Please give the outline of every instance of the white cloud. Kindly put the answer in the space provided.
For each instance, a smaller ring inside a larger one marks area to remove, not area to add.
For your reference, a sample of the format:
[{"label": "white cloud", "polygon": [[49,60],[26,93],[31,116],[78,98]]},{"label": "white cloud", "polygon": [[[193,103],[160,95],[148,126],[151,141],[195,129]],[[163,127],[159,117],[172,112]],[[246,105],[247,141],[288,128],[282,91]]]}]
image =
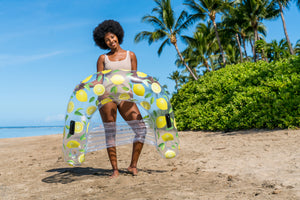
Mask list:
[{"label": "white cloud", "polygon": [[53,51],[55,52],[51,52],[43,54],[29,55],[26,56],[22,55],[14,55],[4,54],[0,55],[0,68],[3,67],[11,65],[19,64],[24,63],[22,64],[29,62],[43,59],[51,57],[64,53],[63,51]]},{"label": "white cloud", "polygon": [[45,122],[50,122],[63,121],[65,117],[65,115],[63,114],[56,114],[58,115],[54,115],[48,116],[46,117]]}]

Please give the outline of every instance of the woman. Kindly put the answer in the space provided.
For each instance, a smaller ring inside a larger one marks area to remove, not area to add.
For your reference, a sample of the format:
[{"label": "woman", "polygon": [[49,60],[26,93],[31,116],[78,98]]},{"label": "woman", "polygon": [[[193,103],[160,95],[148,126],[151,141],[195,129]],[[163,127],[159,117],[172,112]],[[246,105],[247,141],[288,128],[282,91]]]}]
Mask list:
[{"label": "woman", "polygon": [[[118,69],[133,70],[137,70],[137,60],[135,55],[133,52],[122,49],[120,45],[123,41],[124,32],[120,24],[113,20],[105,20],[94,29],[93,33],[94,41],[101,49],[110,50],[107,54],[100,55],[97,62],[97,71],[100,72],[104,70],[113,70]],[[115,129],[116,131],[115,123],[110,123],[111,122],[116,122],[117,111],[118,109],[120,114],[124,119],[125,121],[142,120],[142,117],[140,113],[136,104],[131,102],[122,101],[120,102],[111,102],[107,103],[99,109],[101,117],[104,123],[104,125],[110,122],[109,133],[106,130],[106,142],[113,145],[107,148],[108,155],[113,169],[113,173],[111,178],[117,177],[119,174],[117,163],[117,156],[115,144]],[[135,140],[133,144],[133,148],[131,162],[127,170],[134,175],[137,175],[138,172],[137,167],[137,163],[141,152],[143,147],[143,142]],[[136,130],[136,138],[139,137]],[[111,126],[115,126],[112,128]]]}]

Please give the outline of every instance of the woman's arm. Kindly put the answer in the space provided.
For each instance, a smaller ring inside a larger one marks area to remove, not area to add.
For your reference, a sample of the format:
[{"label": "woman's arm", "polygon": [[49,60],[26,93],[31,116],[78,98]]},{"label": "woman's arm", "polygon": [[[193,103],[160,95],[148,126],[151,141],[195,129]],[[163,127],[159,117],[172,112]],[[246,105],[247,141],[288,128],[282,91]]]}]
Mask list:
[{"label": "woman's arm", "polygon": [[131,66],[131,70],[135,70],[136,72],[137,68],[137,60],[136,55],[132,52],[130,51]]},{"label": "woman's arm", "polygon": [[100,55],[97,61],[97,72],[100,72],[104,70],[104,61],[105,55],[101,55],[101,57]]}]

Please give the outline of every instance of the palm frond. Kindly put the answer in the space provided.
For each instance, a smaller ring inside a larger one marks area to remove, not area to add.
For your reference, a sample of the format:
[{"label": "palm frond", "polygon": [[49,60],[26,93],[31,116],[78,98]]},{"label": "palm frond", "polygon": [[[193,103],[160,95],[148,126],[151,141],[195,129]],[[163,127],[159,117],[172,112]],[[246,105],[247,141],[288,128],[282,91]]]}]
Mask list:
[{"label": "palm frond", "polygon": [[170,45],[170,41],[169,38],[165,39],[164,41],[159,48],[157,52],[159,56],[160,56],[166,44]]}]

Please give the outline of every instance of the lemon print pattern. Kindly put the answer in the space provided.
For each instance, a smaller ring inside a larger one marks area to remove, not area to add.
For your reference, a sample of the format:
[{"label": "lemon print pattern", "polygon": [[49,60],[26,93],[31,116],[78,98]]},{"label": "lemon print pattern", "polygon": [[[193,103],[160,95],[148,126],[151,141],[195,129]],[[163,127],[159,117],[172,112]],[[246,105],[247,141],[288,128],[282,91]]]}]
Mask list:
[{"label": "lemon print pattern", "polygon": [[130,99],[130,95],[127,93],[123,93],[119,95],[119,99],[122,100],[126,100]]},{"label": "lemon print pattern", "polygon": [[67,111],[69,113],[71,113],[74,109],[74,104],[71,100],[68,104]]},{"label": "lemon print pattern", "polygon": [[112,102],[112,99],[108,98],[106,98],[102,100],[101,103],[103,105],[107,103]]},{"label": "lemon print pattern", "polygon": [[147,77],[147,74],[146,74],[142,72],[137,71],[139,72],[137,72],[138,77],[144,78]]},{"label": "lemon print pattern", "polygon": [[104,70],[103,69],[102,74],[106,74],[112,71],[110,70]]},{"label": "lemon print pattern", "polygon": [[156,123],[157,128],[164,128],[166,125],[166,120],[165,116],[159,116],[158,118],[157,116]]},{"label": "lemon print pattern", "polygon": [[82,90],[77,91],[76,94],[76,99],[81,102],[86,102],[88,97],[86,92],[85,91],[81,89]]},{"label": "lemon print pattern", "polygon": [[122,77],[124,76],[118,75],[114,75],[111,79],[112,83],[116,85],[119,85],[121,84],[126,80]]},{"label": "lemon print pattern", "polygon": [[165,157],[168,159],[174,158],[176,155],[176,154],[173,150],[169,150],[165,152]]},{"label": "lemon print pattern", "polygon": [[89,106],[86,110],[87,115],[92,115],[97,109],[97,107],[95,106]]},{"label": "lemon print pattern", "polygon": [[[142,72],[127,70],[105,70],[89,76],[79,83],[82,85],[76,86],[67,106],[63,136],[63,149],[65,161],[72,166],[78,166],[84,162],[86,158],[86,152],[91,152],[89,149],[90,134],[92,134],[94,129],[94,125],[90,125],[91,120],[96,111],[106,104],[110,102],[130,101],[136,103],[139,107],[144,122],[147,128],[146,142],[148,135],[156,141],[150,144],[156,145],[158,151],[164,158],[169,159],[176,157],[180,148],[174,113],[170,104],[166,93],[159,83],[150,76]],[[75,121],[74,134],[70,133],[71,125],[71,121]],[[105,145],[99,143],[102,149]],[[145,116],[142,112],[146,112]]]},{"label": "lemon print pattern", "polygon": [[153,83],[151,86],[152,91],[158,94],[161,92],[161,88],[159,84],[157,83]]},{"label": "lemon print pattern", "polygon": [[143,101],[140,103],[143,108],[147,110],[150,110],[151,106],[150,103],[147,102],[147,101]]},{"label": "lemon print pattern", "polygon": [[156,100],[156,104],[159,109],[163,110],[167,110],[168,109],[168,105],[166,100],[164,98],[160,98]]},{"label": "lemon print pattern", "polygon": [[105,92],[105,87],[101,84],[96,84],[93,89],[94,94],[96,94],[98,96],[102,96]]},{"label": "lemon print pattern", "polygon": [[86,79],[85,78],[82,82],[82,83],[86,83],[87,82],[91,79],[93,75],[88,76]]},{"label": "lemon print pattern", "polygon": [[81,154],[78,158],[79,163],[83,163],[85,160],[85,155],[83,154]]},{"label": "lemon print pattern", "polygon": [[80,143],[74,140],[70,140],[67,144],[66,146],[69,148],[78,148],[80,145]]},{"label": "lemon print pattern", "polygon": [[84,127],[82,122],[75,122],[75,133],[81,133],[83,131]]},{"label": "lemon print pattern", "polygon": [[174,140],[174,138],[173,134],[169,133],[166,133],[163,135],[162,136],[163,141],[167,142],[165,141],[170,141]]},{"label": "lemon print pattern", "polygon": [[140,96],[144,96],[145,92],[145,89],[143,85],[141,84],[135,84],[133,87],[133,91],[136,95]]}]

